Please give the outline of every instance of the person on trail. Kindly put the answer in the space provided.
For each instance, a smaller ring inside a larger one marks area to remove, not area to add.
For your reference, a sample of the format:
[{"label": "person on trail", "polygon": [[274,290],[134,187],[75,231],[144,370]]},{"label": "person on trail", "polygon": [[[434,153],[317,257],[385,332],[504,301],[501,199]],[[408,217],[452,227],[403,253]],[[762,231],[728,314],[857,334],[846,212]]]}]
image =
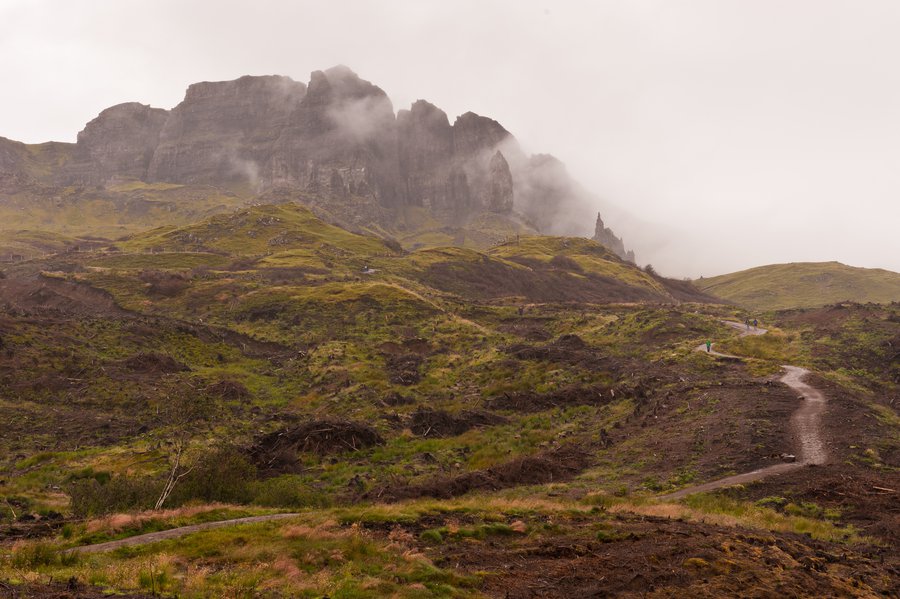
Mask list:
[{"label": "person on trail", "polygon": [[753,320],[753,325],[754,329],[757,328],[758,324],[758,320],[756,319]]},{"label": "person on trail", "polygon": [[711,350],[711,341],[707,340],[706,343],[706,351],[709,353]]},{"label": "person on trail", "polygon": [[750,328],[750,321],[749,319],[745,319],[746,329],[749,330]]}]

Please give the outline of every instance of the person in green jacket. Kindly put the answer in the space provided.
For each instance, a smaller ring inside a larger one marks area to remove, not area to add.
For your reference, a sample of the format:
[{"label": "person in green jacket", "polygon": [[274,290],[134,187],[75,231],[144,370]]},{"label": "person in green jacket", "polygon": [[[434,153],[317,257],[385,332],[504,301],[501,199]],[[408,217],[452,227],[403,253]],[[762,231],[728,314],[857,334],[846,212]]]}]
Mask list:
[{"label": "person in green jacket", "polygon": [[706,343],[706,351],[709,352],[711,351],[711,341],[707,340]]}]

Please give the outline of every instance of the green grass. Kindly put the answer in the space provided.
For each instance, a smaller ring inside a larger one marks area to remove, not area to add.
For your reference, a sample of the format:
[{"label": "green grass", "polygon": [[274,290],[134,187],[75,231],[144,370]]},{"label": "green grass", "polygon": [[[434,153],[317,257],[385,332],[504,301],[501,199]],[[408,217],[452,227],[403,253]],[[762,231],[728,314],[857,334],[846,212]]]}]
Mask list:
[{"label": "green grass", "polygon": [[695,285],[704,291],[747,308],[757,310],[767,310],[816,307],[845,301],[883,303],[900,301],[900,274],[887,270],[852,267],[836,262],[796,263],[762,266],[738,272],[694,281]]}]

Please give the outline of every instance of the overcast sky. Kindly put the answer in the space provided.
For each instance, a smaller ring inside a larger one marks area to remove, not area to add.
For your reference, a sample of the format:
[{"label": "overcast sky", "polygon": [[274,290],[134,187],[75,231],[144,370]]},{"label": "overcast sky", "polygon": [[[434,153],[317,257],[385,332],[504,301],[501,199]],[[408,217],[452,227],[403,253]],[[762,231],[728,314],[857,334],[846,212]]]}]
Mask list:
[{"label": "overcast sky", "polygon": [[311,71],[343,63],[385,90],[399,109],[422,97],[445,109],[451,118],[468,110],[497,119],[530,151],[551,153],[562,159],[577,178],[601,199],[605,219],[638,254],[638,261],[672,276],[708,276],[767,263],[836,260],[856,266],[900,268],[900,2],[892,0],[806,0],[436,1],[25,0],[0,0],[0,135],[27,142],[73,141],[79,129],[105,107],[130,100],[170,109],[180,101],[187,85],[195,81],[232,79],[245,74],[282,74],[306,82]]}]

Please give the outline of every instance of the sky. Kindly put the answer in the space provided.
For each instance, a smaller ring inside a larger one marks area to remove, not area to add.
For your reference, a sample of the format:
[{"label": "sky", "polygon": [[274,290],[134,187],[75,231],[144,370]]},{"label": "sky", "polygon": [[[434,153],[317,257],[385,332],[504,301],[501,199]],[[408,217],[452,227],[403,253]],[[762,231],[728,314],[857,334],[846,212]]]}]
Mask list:
[{"label": "sky", "polygon": [[343,63],[387,92],[398,110],[421,98],[442,107],[451,118],[470,110],[500,121],[530,152],[555,154],[596,198],[605,220],[636,251],[638,263],[675,277],[709,276],[770,263],[837,260],[848,265],[900,269],[900,4],[893,0],[505,0],[284,0],[0,0],[0,136],[26,142],[73,141],[84,124],[108,106],[131,100],[169,109],[179,102],[190,82],[234,79],[242,75],[282,74],[306,82],[310,72]]}]

